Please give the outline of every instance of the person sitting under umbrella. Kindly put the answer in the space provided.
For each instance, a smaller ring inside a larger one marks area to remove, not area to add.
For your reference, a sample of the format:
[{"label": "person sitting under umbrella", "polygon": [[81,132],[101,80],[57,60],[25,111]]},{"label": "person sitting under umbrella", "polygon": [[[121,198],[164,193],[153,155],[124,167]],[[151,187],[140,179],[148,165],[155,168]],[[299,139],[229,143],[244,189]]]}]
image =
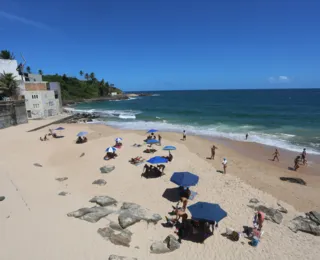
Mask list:
[{"label": "person sitting under umbrella", "polygon": [[104,160],[115,159],[117,156],[116,152],[116,148],[112,147],[110,147],[106,149],[106,155],[104,156]]},{"label": "person sitting under umbrella", "polygon": [[169,156],[162,156],[162,158],[166,158],[170,163],[173,159],[173,156],[170,152],[169,150]]},{"label": "person sitting under umbrella", "polygon": [[78,136],[76,143],[79,144],[86,143],[87,141],[87,137],[83,136]]},{"label": "person sitting under umbrella", "polygon": [[122,146],[122,141],[121,143],[122,139],[120,138],[116,138],[115,141],[116,142],[114,146],[116,148],[121,148]]},{"label": "person sitting under umbrella", "polygon": [[186,213],[183,211],[178,211],[177,210],[176,215],[173,219],[172,217],[171,219],[166,216],[165,217],[166,220],[168,225],[174,226],[178,223],[176,222],[179,222],[180,218],[185,219],[189,218],[188,217],[187,213]]}]

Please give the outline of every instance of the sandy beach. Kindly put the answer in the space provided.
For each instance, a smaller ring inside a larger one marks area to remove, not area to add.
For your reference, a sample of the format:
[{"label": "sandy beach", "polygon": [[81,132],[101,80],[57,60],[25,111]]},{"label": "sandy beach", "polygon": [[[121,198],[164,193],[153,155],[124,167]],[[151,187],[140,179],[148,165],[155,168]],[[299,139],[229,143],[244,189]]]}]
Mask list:
[{"label": "sandy beach", "polygon": [[[141,177],[143,165],[135,166],[127,162],[131,157],[141,156],[148,160],[152,155],[143,153],[146,146],[132,147],[133,143],[142,144],[147,134],[140,131],[124,131],[102,125],[74,124],[58,125],[66,128],[61,133],[64,138],[40,142],[39,137],[48,133],[48,127],[34,132],[26,131],[47,123],[44,121],[34,121],[27,124],[0,130],[0,196],[7,197],[0,204],[0,259],[7,260],[34,259],[73,259],[82,260],[86,259],[104,260],[113,254],[141,259],[278,259],[317,259],[320,253],[320,237],[300,232],[294,233],[287,227],[293,218],[312,210],[320,210],[319,196],[320,192],[319,158],[315,156],[310,157],[308,166],[296,172],[287,169],[293,162],[291,152],[281,151],[280,164],[269,161],[274,148],[256,144],[223,140],[208,140],[195,136],[188,136],[186,141],[181,141],[181,134],[173,133],[162,133],[162,145],[174,145],[178,149],[173,152],[174,160],[166,165],[165,175],[155,179],[146,179]],[[180,249],[166,254],[150,254],[150,246],[155,241],[162,241],[175,230],[161,226],[174,203],[163,197],[165,191],[177,186],[169,181],[172,173],[178,171],[191,171],[200,177],[199,184],[191,189],[199,193],[190,205],[201,200],[219,204],[229,215],[219,223],[219,229],[202,244],[183,240]],[[130,247],[117,246],[101,237],[97,230],[105,227],[112,221],[117,220],[117,215],[111,214],[95,223],[66,216],[79,208],[95,206],[88,200],[100,195],[107,195],[116,199],[118,203],[127,202],[137,203],[164,218],[155,225],[142,221],[127,228],[133,233]],[[251,198],[257,198],[265,206],[279,208],[278,203],[288,210],[280,225],[266,219],[264,226],[264,234],[257,248],[248,244],[249,240],[243,237],[237,242],[231,241],[222,235],[228,227],[241,232],[244,226],[251,226],[255,210],[247,206]],[[106,148],[113,145],[115,137],[123,137],[123,147],[118,150],[118,158],[107,162],[103,160]],[[80,131],[89,131],[87,144],[75,145],[76,134]],[[307,186],[280,181],[281,176],[302,178],[307,182]],[[221,161],[225,156],[228,160],[228,173],[224,175],[218,172],[221,168]],[[108,174],[101,174],[99,168],[105,165],[113,165],[116,169]],[[210,147],[213,143],[218,147],[215,160],[206,159],[210,154]],[[104,179],[107,183],[104,187],[91,184],[98,179]],[[157,151],[154,155],[166,155],[169,153],[156,146]],[[67,176],[67,180],[60,182],[55,179]],[[58,196],[61,191],[67,192],[67,196]],[[35,163],[43,166],[36,168]]]}]

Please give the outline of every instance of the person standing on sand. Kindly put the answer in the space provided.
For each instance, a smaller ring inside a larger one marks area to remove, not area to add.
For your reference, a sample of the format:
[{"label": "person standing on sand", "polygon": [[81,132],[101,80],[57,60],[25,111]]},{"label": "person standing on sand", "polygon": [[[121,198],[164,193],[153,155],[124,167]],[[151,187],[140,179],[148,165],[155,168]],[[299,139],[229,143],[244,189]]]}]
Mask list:
[{"label": "person standing on sand", "polygon": [[187,131],[183,130],[183,136],[182,140],[185,141],[186,141],[186,132]]},{"label": "person standing on sand", "polygon": [[305,165],[307,161],[306,158],[306,154],[307,156],[306,152],[306,148],[304,148],[302,153],[301,156],[303,163],[303,165]]},{"label": "person standing on sand", "polygon": [[272,161],[275,161],[276,158],[279,163],[279,157],[280,155],[278,149],[275,149],[275,153],[273,155],[274,157]]},{"label": "person standing on sand", "polygon": [[214,160],[215,155],[215,151],[217,148],[214,144],[211,148],[211,155],[210,159]]},{"label": "person standing on sand", "polygon": [[158,134],[158,139],[160,147],[161,146],[161,142],[162,138],[160,134]]},{"label": "person standing on sand", "polygon": [[225,175],[226,173],[227,166],[227,162],[226,158],[223,158],[222,164],[223,166],[223,171]]},{"label": "person standing on sand", "polygon": [[249,135],[248,136],[248,132],[245,137],[246,141],[247,140]]}]

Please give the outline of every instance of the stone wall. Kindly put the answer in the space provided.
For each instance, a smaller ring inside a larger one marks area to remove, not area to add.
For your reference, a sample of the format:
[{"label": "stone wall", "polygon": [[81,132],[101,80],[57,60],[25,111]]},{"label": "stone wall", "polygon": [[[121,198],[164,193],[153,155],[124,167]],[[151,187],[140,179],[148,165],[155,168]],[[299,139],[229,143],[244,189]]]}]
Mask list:
[{"label": "stone wall", "polygon": [[28,123],[27,115],[26,110],[25,103],[22,99],[21,101],[0,101],[0,129],[12,126],[12,125],[16,125],[26,123]]}]

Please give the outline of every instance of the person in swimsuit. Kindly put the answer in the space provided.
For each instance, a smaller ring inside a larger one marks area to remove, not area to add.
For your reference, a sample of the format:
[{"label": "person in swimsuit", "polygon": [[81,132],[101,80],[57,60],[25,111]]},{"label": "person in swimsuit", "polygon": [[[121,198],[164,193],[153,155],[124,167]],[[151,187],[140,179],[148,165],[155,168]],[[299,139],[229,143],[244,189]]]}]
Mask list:
[{"label": "person in swimsuit", "polygon": [[275,149],[275,153],[272,155],[274,156],[273,160],[274,162],[276,158],[279,163],[279,157],[280,155],[278,149]]},{"label": "person in swimsuit", "polygon": [[185,141],[186,141],[186,131],[184,129],[183,133],[183,137],[182,140]]},{"label": "person in swimsuit", "polygon": [[248,132],[245,137],[246,141],[247,140],[249,135],[248,136]]},{"label": "person in swimsuit", "polygon": [[303,165],[305,165],[307,161],[306,158],[306,154],[307,156],[306,152],[306,148],[304,148],[302,153],[301,156],[303,163]]},{"label": "person in swimsuit", "polygon": [[223,167],[223,171],[225,175],[226,173],[227,165],[227,161],[225,157],[222,162]]},{"label": "person in swimsuit", "polygon": [[299,167],[300,156],[297,156],[294,161],[294,170],[297,171],[297,170],[300,166]]},{"label": "person in swimsuit", "polygon": [[211,155],[210,159],[214,160],[215,155],[215,151],[217,148],[214,144],[211,148]]}]

